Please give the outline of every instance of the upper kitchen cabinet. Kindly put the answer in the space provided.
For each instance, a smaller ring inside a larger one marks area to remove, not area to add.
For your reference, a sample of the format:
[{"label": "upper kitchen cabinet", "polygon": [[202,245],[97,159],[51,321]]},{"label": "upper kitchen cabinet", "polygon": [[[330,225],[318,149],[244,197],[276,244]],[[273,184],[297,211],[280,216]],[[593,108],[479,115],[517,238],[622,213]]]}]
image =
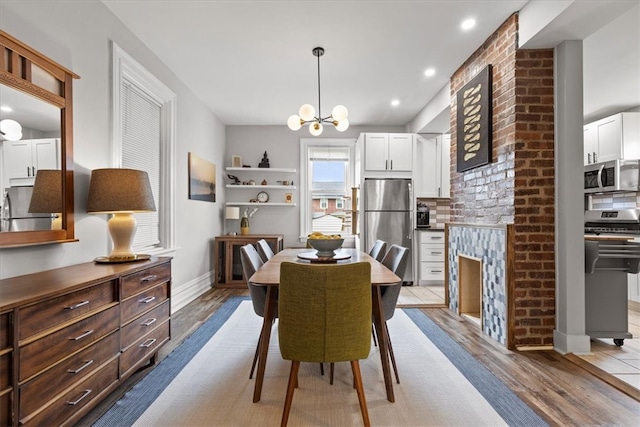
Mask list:
[{"label": "upper kitchen cabinet", "polygon": [[58,154],[60,152],[59,139],[51,138],[13,141],[6,141],[3,143],[4,159],[5,182],[12,186],[34,185],[36,173],[40,169],[60,169],[60,160]]},{"label": "upper kitchen cabinet", "polygon": [[584,165],[620,159],[640,159],[640,112],[625,112],[616,114],[588,124],[584,126]]},{"label": "upper kitchen cabinet", "polygon": [[442,135],[424,136],[416,136],[416,152],[413,178],[414,177],[416,197],[423,198],[450,198],[450,134],[443,134]]},{"label": "upper kitchen cabinet", "polygon": [[406,176],[402,173],[411,173],[412,169],[413,149],[413,134],[395,134],[373,133],[367,133],[360,136],[364,143],[364,167],[365,173],[370,172],[386,172],[385,176],[392,176],[396,172],[401,172],[400,176]]}]

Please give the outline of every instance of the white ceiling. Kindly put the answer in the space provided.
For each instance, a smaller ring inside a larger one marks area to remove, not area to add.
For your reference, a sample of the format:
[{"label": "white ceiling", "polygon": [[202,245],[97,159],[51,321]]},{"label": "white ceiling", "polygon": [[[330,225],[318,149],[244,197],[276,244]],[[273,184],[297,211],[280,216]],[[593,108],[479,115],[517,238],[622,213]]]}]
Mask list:
[{"label": "white ceiling", "polygon": [[[306,1],[122,0],[102,0],[105,5],[141,40],[227,125],[281,125],[305,103],[318,104],[317,61],[311,50],[317,46],[325,47],[325,53],[320,60],[322,115],[327,116],[336,103],[348,106],[351,125],[404,125],[411,121],[448,82],[450,76],[510,15],[526,4],[526,0],[333,1],[325,0]],[[640,62],[638,1],[632,0],[630,7],[636,5],[623,24],[612,28],[592,43],[585,41],[585,82],[594,87],[585,91],[585,115],[599,114],[616,103],[618,107],[640,105]],[[460,31],[460,23],[470,16],[479,23],[472,31]],[[620,38],[635,38],[635,51],[623,50]],[[613,90],[605,82],[621,84],[628,78],[634,79],[631,86]],[[436,68],[435,76],[426,78],[423,71],[430,67]],[[398,107],[389,106],[392,99],[401,100]],[[624,77],[611,78],[611,74],[624,71]],[[590,53],[587,49],[597,49],[598,53]],[[619,39],[612,46],[611,37]]]}]

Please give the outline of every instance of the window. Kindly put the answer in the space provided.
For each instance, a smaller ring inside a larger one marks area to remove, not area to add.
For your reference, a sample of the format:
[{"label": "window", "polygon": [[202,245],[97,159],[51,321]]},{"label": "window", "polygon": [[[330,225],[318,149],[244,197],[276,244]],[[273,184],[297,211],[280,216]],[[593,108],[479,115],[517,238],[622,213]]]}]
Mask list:
[{"label": "window", "polygon": [[350,139],[301,139],[301,235],[303,242],[307,235],[314,231],[318,231],[328,234],[342,234],[345,238],[351,235],[351,220],[350,211],[345,210],[344,198],[351,196],[351,190],[354,180],[354,165],[355,141]]},{"label": "window", "polygon": [[113,42],[112,45],[113,66],[112,101],[113,167],[118,167],[143,170],[148,173],[156,206],[157,212],[135,214],[138,226],[133,245],[135,251],[154,254],[165,253],[173,249],[175,238],[173,190],[175,155],[175,94]]}]

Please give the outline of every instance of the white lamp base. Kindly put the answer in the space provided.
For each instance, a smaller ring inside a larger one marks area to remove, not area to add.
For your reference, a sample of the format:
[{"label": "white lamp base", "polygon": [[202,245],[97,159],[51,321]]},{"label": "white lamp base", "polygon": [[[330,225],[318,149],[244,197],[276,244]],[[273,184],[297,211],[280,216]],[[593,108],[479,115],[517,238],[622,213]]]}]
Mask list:
[{"label": "white lamp base", "polygon": [[133,251],[132,244],[136,229],[137,223],[132,212],[118,212],[113,214],[112,218],[108,222],[108,226],[114,246],[112,251],[109,256],[110,260],[136,260],[136,255]]}]

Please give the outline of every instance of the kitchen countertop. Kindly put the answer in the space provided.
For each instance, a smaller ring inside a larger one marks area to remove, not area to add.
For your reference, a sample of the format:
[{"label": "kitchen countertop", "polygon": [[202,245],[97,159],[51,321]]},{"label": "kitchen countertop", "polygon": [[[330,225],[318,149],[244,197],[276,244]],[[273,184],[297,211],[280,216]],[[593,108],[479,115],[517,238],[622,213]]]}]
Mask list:
[{"label": "kitchen countertop", "polygon": [[430,227],[432,228],[415,228],[415,231],[426,232],[444,232],[444,228],[436,228]]}]

